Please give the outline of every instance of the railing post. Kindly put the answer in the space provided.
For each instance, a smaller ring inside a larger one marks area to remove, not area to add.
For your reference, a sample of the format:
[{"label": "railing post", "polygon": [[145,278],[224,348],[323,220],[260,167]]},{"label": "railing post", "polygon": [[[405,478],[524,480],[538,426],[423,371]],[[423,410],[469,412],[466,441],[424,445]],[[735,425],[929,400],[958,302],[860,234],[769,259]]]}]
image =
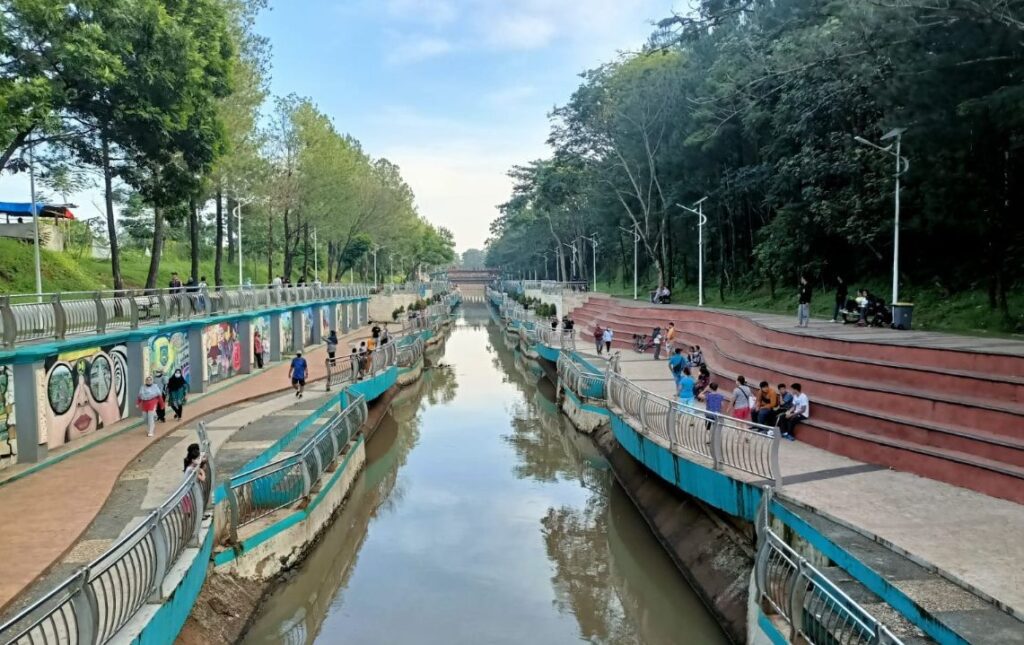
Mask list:
[{"label": "railing post", "polygon": [[722,420],[717,416],[712,419],[711,428],[711,452],[713,463],[714,470],[722,470]]},{"label": "railing post", "polygon": [[59,293],[52,295],[51,302],[54,313],[55,339],[62,340],[66,338],[66,317]]},{"label": "railing post", "polygon": [[156,573],[154,579],[154,588],[149,591],[149,602],[160,603],[161,587],[169,566],[170,545],[161,520],[159,509],[151,514],[147,521],[153,524],[150,528],[153,536],[154,546],[154,552],[156,559]]},{"label": "railing post", "polygon": [[136,299],[138,295],[135,290],[130,290],[127,292],[128,296],[130,321],[130,329],[138,329],[140,314],[137,300]]},{"label": "railing post", "polygon": [[231,543],[237,545],[239,542],[238,538],[239,512],[239,507],[237,497],[229,479],[226,486],[226,494],[229,510],[229,536]]},{"label": "railing post", "polygon": [[770,466],[775,488],[781,488],[783,484],[783,478],[780,466],[779,458],[779,454],[781,442],[781,431],[777,428],[773,433],[772,442],[770,449]]},{"label": "railing post", "polygon": [[16,323],[10,301],[9,295],[0,295],[0,322],[2,322],[3,337],[2,340],[4,346],[10,347],[14,345],[17,335]]},{"label": "railing post", "polygon": [[95,291],[93,294],[93,298],[96,314],[96,330],[97,334],[101,334],[105,333],[107,324],[105,308],[103,306],[101,291]]},{"label": "railing post", "polygon": [[88,583],[90,573],[89,568],[85,567],[79,571],[78,587],[71,597],[72,610],[76,619],[77,629],[77,642],[89,645],[93,645],[97,642],[98,605],[95,595]]}]

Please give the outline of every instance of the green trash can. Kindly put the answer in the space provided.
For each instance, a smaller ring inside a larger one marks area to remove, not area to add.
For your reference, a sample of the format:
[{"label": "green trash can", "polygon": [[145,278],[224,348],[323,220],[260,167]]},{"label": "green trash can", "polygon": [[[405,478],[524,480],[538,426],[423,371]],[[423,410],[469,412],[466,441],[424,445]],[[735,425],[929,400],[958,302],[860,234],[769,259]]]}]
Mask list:
[{"label": "green trash can", "polygon": [[893,320],[892,325],[894,329],[908,330],[912,328],[913,303],[894,303],[892,306],[892,316]]}]

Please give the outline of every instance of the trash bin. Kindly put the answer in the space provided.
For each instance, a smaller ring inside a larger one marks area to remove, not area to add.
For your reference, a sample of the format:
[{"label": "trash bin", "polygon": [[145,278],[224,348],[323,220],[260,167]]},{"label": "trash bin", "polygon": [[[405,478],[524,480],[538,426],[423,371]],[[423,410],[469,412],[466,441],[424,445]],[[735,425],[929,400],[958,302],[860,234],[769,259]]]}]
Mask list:
[{"label": "trash bin", "polygon": [[894,303],[892,306],[892,314],[893,320],[892,325],[894,329],[909,330],[912,326],[912,315],[914,305],[911,303]]}]

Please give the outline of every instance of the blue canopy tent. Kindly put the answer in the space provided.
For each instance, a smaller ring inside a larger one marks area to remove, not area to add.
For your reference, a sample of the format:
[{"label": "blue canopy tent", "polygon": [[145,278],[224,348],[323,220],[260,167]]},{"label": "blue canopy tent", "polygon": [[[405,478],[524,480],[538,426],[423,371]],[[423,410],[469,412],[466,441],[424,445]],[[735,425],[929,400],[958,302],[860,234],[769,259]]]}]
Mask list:
[{"label": "blue canopy tent", "polygon": [[[40,217],[50,217],[55,219],[64,219],[71,220],[75,219],[74,215],[70,209],[78,207],[73,204],[46,204],[41,202],[37,202],[36,207],[36,211]],[[31,202],[22,203],[18,202],[0,202],[0,214],[4,214],[9,224],[11,216],[22,218],[25,217],[32,217],[32,206]]]}]

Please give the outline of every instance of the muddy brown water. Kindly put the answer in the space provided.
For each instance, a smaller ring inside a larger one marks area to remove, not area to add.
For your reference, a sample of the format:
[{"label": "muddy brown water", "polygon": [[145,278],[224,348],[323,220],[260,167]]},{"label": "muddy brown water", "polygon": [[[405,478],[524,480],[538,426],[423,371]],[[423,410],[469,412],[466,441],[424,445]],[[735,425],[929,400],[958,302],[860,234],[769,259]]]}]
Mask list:
[{"label": "muddy brown water", "polygon": [[419,382],[397,395],[391,411],[367,446],[367,464],[344,508],[301,568],[270,597],[243,641],[247,644],[501,644],[624,643],[629,644],[726,643],[724,636],[658,543],[587,437],[575,431],[553,404],[553,386],[539,375],[539,367],[516,353],[483,304],[468,305],[446,343],[441,367],[429,370]]}]

